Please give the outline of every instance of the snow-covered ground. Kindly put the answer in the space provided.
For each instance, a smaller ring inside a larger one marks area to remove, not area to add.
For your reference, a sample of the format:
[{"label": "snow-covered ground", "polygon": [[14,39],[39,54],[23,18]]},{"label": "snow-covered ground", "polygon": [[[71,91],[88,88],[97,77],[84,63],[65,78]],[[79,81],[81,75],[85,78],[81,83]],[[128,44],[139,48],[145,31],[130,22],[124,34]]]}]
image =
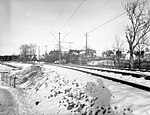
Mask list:
[{"label": "snow-covered ground", "polygon": [[15,111],[15,106],[14,108],[15,105],[12,94],[7,90],[4,88],[0,87],[0,115],[10,115],[11,111],[13,111],[11,112]]},{"label": "snow-covered ground", "polygon": [[[3,65],[0,64],[0,71],[11,71],[10,75],[14,74],[20,71],[20,69],[24,69],[30,66],[32,66],[32,64],[27,64],[23,63],[19,62],[21,63],[17,62],[3,62]],[[15,67],[15,68],[14,69],[14,67]]]},{"label": "snow-covered ground", "polygon": [[21,63],[17,62],[2,62],[5,64],[17,67],[18,68],[25,68],[31,66],[33,64],[27,64],[23,63],[19,62]]},{"label": "snow-covered ground", "polygon": [[5,71],[10,71],[14,68],[10,67],[6,66],[7,65],[1,65],[0,63],[0,72]]},{"label": "snow-covered ground", "polygon": [[[150,115],[150,93],[145,91],[140,90],[138,89],[114,82],[88,74],[77,71],[67,69],[48,65],[37,65],[33,66],[28,66],[14,73],[18,77],[17,82],[18,89],[11,88],[7,89],[13,96],[17,105],[16,105],[19,115],[53,115],[57,114],[62,115]],[[0,104],[2,99],[0,96]],[[8,115],[16,115],[12,113]],[[7,86],[2,86],[5,87]]]},{"label": "snow-covered ground", "polygon": [[2,84],[1,77],[1,73],[4,72],[8,72],[8,73],[14,69],[15,68],[9,67],[5,65],[0,64],[0,86]]},{"label": "snow-covered ground", "polygon": [[[24,106],[28,104],[22,103],[20,101],[22,100],[23,103],[24,98],[22,98],[20,97],[18,88],[15,88],[15,89],[6,84],[5,82],[1,81],[1,78],[0,80],[0,115],[25,115],[24,113],[29,111],[29,108],[24,111],[22,110],[24,110]],[[14,70],[14,68],[4,65],[1,65],[0,63],[0,71],[2,72],[7,72],[5,71],[13,72],[17,70]],[[28,115],[32,115],[30,114],[25,114]],[[1,77],[1,73],[0,76]]]},{"label": "snow-covered ground", "polygon": [[89,75],[82,73],[73,73],[73,71],[70,72],[65,70],[61,73],[57,69],[56,68],[52,66],[47,66],[45,65],[41,67],[37,66],[30,67],[25,70],[22,71],[15,75],[19,76],[23,74],[19,80],[18,78],[18,85],[23,88],[26,93],[27,97],[27,98],[30,102],[31,106],[33,107],[32,110],[35,111],[35,114],[48,115],[52,115],[56,114],[63,115],[68,115],[72,114],[75,115],[86,114],[86,115],[90,114],[90,113],[94,115],[100,113],[98,114],[110,115],[114,115],[114,113],[110,105],[110,99],[111,95],[110,92],[107,87],[104,86],[102,80],[93,78]]},{"label": "snow-covered ground", "polygon": [[[81,74],[85,77],[83,78],[88,81],[89,79],[93,79],[91,81],[93,81],[97,79],[101,79],[103,82],[104,86],[105,86],[109,89],[111,96],[110,100],[110,104],[113,109],[114,113],[117,115],[150,115],[150,93],[142,90],[137,89],[132,87],[117,83],[107,80],[106,80],[102,78],[98,78],[95,76],[85,74],[83,75],[83,73],[71,70],[64,69],[60,68],[53,67],[56,71],[67,76],[67,74],[71,76],[80,76]],[[107,74],[110,75],[108,72]],[[106,73],[104,74],[106,75]],[[87,76],[89,77],[86,77]]]}]

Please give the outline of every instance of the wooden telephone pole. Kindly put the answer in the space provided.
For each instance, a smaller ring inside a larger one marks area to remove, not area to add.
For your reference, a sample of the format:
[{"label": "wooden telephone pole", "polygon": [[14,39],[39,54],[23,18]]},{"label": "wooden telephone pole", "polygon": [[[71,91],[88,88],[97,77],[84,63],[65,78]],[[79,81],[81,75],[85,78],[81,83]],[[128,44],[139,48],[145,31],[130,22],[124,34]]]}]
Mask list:
[{"label": "wooden telephone pole", "polygon": [[47,54],[47,45],[45,45],[45,54]]},{"label": "wooden telephone pole", "polygon": [[38,50],[39,62],[40,60],[40,46],[38,46]]},{"label": "wooden telephone pole", "polygon": [[59,37],[59,40],[57,40],[53,33],[50,31],[53,37],[58,43],[59,47],[58,45],[59,49],[59,63],[60,65],[61,57],[61,43],[67,43],[72,44],[74,42],[63,42],[63,41],[66,37],[68,34],[68,32],[62,39],[61,41],[61,33],[60,32],[58,33]]},{"label": "wooden telephone pole", "polygon": [[59,31],[58,35],[59,33],[59,63],[60,65],[61,57],[61,46],[60,35],[61,33]]},{"label": "wooden telephone pole", "polygon": [[87,49],[88,45],[87,47],[88,43],[87,36],[88,38],[88,33],[85,34],[86,38],[86,45],[85,50],[86,60],[87,58],[87,53],[88,55]]}]

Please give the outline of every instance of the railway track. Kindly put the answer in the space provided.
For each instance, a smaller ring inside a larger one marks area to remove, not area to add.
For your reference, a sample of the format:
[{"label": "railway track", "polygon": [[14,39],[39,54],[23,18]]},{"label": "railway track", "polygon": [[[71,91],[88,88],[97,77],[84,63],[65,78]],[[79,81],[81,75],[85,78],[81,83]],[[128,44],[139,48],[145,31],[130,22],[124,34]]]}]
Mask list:
[{"label": "railway track", "polygon": [[66,65],[53,65],[56,66],[60,67],[74,70],[82,72],[93,75],[99,77],[101,77],[105,79],[110,80],[114,82],[116,82],[130,86],[150,92],[150,81],[148,79],[144,79],[149,81],[149,85],[147,86],[144,84],[134,83],[133,81],[122,79],[117,78],[110,76],[112,75],[107,75],[104,73],[102,72],[104,71],[110,73],[110,72],[115,74],[117,77],[120,73],[121,75],[122,73],[123,77],[127,77],[124,75],[129,75],[133,77],[134,78],[139,79],[143,77],[144,78],[148,77],[149,78],[150,76],[142,73],[138,73],[127,71],[125,71],[123,72],[111,69],[98,68],[85,66],[81,66],[73,65],[74,66]]},{"label": "railway track", "polygon": [[102,71],[111,72],[124,75],[132,75],[134,77],[139,78],[144,77],[145,79],[149,79],[150,81],[150,75],[143,73],[145,72],[136,71],[122,70],[113,69],[103,68],[98,67],[86,66],[82,66],[72,65],[70,66],[81,68],[89,69],[93,70]]}]

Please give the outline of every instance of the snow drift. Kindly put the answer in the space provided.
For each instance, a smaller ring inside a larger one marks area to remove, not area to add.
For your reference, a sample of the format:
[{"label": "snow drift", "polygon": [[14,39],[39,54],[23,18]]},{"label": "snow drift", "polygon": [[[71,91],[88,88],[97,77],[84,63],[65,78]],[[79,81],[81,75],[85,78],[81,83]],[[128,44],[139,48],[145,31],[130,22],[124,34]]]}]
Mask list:
[{"label": "snow drift", "polygon": [[98,78],[95,82],[93,81],[88,81],[84,78],[80,79],[74,76],[67,76],[56,73],[54,70],[43,66],[35,65],[26,68],[15,74],[18,77],[17,82],[18,86],[24,89],[24,92],[28,101],[34,112],[35,115],[55,115],[53,114],[67,115],[114,115],[114,113],[110,105],[110,99],[111,95],[110,92],[107,87],[104,86],[103,82],[99,79]]}]

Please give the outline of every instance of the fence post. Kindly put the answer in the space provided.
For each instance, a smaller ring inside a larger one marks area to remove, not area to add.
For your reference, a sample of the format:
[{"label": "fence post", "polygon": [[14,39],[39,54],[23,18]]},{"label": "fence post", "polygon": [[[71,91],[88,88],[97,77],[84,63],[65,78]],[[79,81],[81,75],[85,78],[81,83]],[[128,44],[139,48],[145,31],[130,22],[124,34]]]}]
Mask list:
[{"label": "fence post", "polygon": [[9,80],[10,72],[9,72],[7,73],[6,74],[7,80],[7,84],[9,84]]},{"label": "fence post", "polygon": [[11,75],[10,77],[10,87],[11,85]]},{"label": "fence post", "polygon": [[5,78],[4,80],[4,75],[5,74],[1,73],[1,79],[4,83]]},{"label": "fence post", "polygon": [[2,73],[0,73],[0,81],[2,81]]},{"label": "fence post", "polygon": [[6,85],[8,82],[8,78],[7,74],[5,74],[6,80]]},{"label": "fence post", "polygon": [[5,80],[4,75],[5,74],[1,73],[3,83]]},{"label": "fence post", "polygon": [[16,76],[15,74],[14,81],[14,89],[16,86],[15,87],[16,80]]}]

